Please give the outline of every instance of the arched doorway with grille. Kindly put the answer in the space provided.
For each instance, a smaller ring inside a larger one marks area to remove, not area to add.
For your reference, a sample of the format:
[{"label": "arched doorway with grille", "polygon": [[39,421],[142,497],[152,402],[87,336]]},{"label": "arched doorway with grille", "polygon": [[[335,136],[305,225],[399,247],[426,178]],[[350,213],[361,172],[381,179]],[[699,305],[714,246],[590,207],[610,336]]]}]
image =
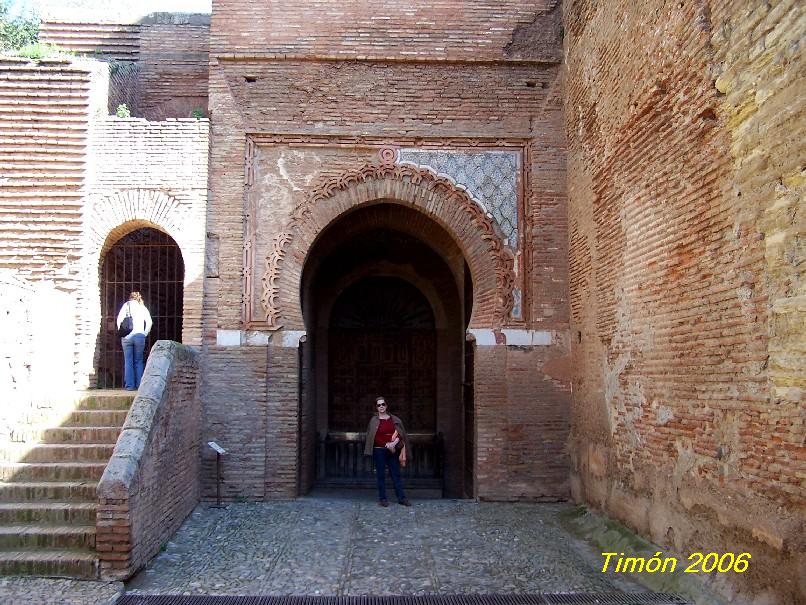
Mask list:
[{"label": "arched doorway with grille", "polygon": [[456,498],[465,495],[465,442],[462,383],[466,326],[469,312],[466,264],[461,252],[443,228],[422,213],[397,203],[380,203],[345,214],[322,233],[307,258],[302,281],[302,296],[307,336],[302,348],[300,427],[300,491],[304,493],[312,487],[370,487],[375,484],[369,462],[362,454],[364,433],[377,396],[382,395],[390,402],[391,412],[401,417],[412,437],[413,455],[405,473],[408,486]]},{"label": "arched doorway with grille", "polygon": [[96,359],[96,387],[101,388],[123,388],[123,354],[120,341],[116,334],[116,317],[121,305],[127,300],[130,292],[135,290],[140,292],[151,314],[154,323],[146,345],[146,359],[151,346],[158,340],[164,339],[181,341],[184,298],[184,283],[185,267],[181,251],[174,239],[160,230],[150,227],[134,228],[110,246],[102,258],[99,277],[101,312],[101,324]]}]

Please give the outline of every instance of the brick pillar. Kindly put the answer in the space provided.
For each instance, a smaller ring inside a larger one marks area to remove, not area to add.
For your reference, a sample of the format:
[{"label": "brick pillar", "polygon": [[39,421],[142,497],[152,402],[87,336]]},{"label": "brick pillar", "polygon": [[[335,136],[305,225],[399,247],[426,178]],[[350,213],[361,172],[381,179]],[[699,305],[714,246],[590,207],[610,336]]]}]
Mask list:
[{"label": "brick pillar", "polygon": [[267,396],[267,424],[265,494],[267,499],[296,497],[297,493],[298,458],[299,372],[299,359],[297,347],[280,344],[268,344]]}]

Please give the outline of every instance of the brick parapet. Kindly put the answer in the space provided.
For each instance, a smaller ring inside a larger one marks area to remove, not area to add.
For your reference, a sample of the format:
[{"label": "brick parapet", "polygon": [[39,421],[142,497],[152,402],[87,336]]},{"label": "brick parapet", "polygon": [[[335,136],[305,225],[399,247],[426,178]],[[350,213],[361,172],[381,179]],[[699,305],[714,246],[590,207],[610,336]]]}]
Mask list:
[{"label": "brick parapet", "polygon": [[199,501],[200,441],[202,426],[202,415],[198,389],[198,353],[193,348],[169,341],[158,341],[151,351],[140,388],[127,417],[111,458],[98,485],[98,504],[96,522],[96,548],[100,561],[101,578],[109,580],[128,578],[147,563],[178,528]]}]

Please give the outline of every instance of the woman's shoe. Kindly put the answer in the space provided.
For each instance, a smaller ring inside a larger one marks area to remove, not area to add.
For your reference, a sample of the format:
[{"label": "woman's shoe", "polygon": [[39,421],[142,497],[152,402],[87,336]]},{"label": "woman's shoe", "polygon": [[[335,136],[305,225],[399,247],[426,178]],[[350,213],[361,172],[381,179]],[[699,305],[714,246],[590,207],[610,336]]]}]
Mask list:
[{"label": "woman's shoe", "polygon": [[399,504],[410,508],[411,504],[409,500],[404,498],[405,499],[400,500],[399,503]]},{"label": "woman's shoe", "polygon": [[389,504],[388,500],[381,500],[377,503],[382,507],[388,507],[389,505]]}]

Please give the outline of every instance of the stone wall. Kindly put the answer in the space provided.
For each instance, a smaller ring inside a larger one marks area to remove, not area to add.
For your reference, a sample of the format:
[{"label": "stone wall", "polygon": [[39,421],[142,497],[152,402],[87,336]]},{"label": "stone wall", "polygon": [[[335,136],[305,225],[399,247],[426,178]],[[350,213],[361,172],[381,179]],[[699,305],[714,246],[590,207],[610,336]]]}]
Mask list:
[{"label": "stone wall", "polygon": [[[483,497],[514,499],[560,498],[567,495],[567,461],[564,452],[569,385],[564,145],[561,92],[559,9],[554,1],[529,8],[517,2],[486,6],[454,1],[444,5],[384,3],[366,13],[362,4],[343,3],[325,19],[322,5],[274,2],[258,6],[239,1],[214,2],[211,38],[210,107],[214,117],[211,141],[211,200],[208,210],[208,241],[217,242],[205,291],[203,398],[209,433],[240,458],[225,474],[226,494],[254,498],[296,494],[299,390],[297,344],[306,327],[299,304],[300,278],[312,238],[349,208],[396,195],[449,230],[475,273],[474,328],[482,331],[485,349],[496,349],[513,388],[505,389],[491,369],[478,368],[476,407],[510,415],[506,425],[480,428],[477,453]],[[519,311],[504,318],[493,311],[507,295],[507,271],[492,269],[481,260],[506,239],[495,225],[483,239],[481,223],[463,225],[465,209],[457,201],[468,182],[456,174],[445,195],[429,175],[442,171],[426,163],[457,160],[463,155],[489,159],[495,153],[515,156],[517,234],[511,242],[513,280]],[[301,239],[281,244],[293,216]],[[523,438],[538,430],[540,446],[530,449]],[[503,442],[508,454],[480,461]],[[272,324],[275,297],[285,314]],[[205,496],[213,496],[210,472],[205,471]],[[507,490],[496,476],[518,477]],[[510,348],[502,328],[513,329]],[[253,454],[265,446],[264,458]],[[414,173],[402,166],[418,165]]]},{"label": "stone wall", "polygon": [[128,578],[145,565],[175,533],[199,500],[199,470],[202,415],[198,395],[198,354],[194,348],[169,341],[158,341],[150,353],[141,386],[129,412],[113,454],[97,487],[98,497],[96,547],[100,560],[101,577],[108,580]]},{"label": "stone wall", "polygon": [[720,574],[713,582],[725,593],[747,601],[791,603],[803,599],[804,503],[804,331],[803,231],[803,146],[806,102],[798,91],[804,76],[803,42],[806,14],[798,2],[653,2],[569,2],[565,7],[570,257],[574,385],[572,409],[572,491],[575,498],[603,509],[663,545],[679,552],[750,551],[753,562],[745,575]]}]

